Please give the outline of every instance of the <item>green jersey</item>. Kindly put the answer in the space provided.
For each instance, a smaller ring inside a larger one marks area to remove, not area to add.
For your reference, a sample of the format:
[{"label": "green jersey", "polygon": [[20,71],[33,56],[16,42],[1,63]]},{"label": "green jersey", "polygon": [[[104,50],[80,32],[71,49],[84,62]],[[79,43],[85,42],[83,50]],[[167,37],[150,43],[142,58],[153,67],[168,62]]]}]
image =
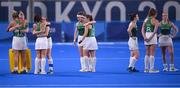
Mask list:
[{"label": "green jersey", "polygon": [[[25,26],[21,26],[21,27],[15,29],[14,33],[13,31],[14,36],[19,37],[24,37],[25,35],[25,33],[21,32],[20,31],[21,30],[25,30],[27,27],[27,23]],[[21,24],[19,20],[15,20],[17,25],[18,23],[20,25]],[[18,30],[19,30],[19,31],[15,31]]]},{"label": "green jersey", "polygon": [[76,25],[78,31],[78,35],[79,35],[83,36],[85,28],[83,23],[78,22]]},{"label": "green jersey", "polygon": [[145,31],[148,32],[154,32],[154,27],[156,27],[152,24],[151,19],[152,21],[152,17],[148,17],[147,20],[147,22],[145,24]]},{"label": "green jersey", "polygon": [[41,29],[41,23],[39,22],[35,25],[37,25],[37,27],[36,31],[40,31]]},{"label": "green jersey", "polygon": [[137,37],[137,27],[138,26],[134,27],[131,31],[132,37]]},{"label": "green jersey", "polygon": [[171,31],[171,24],[169,22],[167,23],[161,21],[160,25],[161,23],[160,28],[160,33],[164,35],[169,35]]},{"label": "green jersey", "polygon": [[95,28],[93,24],[92,26],[89,30],[88,28],[88,33],[87,37],[95,37]]}]

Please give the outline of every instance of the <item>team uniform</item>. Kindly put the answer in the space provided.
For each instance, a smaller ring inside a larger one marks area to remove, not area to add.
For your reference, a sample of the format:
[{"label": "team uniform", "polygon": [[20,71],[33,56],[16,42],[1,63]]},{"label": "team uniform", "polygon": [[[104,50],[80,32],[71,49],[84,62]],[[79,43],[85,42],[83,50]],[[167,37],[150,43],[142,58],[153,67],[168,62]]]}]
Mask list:
[{"label": "team uniform", "polygon": [[[159,72],[159,70],[154,69],[154,65],[155,59],[153,55],[148,55],[150,56],[146,55],[144,60],[145,62],[145,68],[144,72],[155,73]],[[146,20],[145,27],[145,36],[148,38],[152,35],[154,31],[155,25],[153,25],[151,21],[152,19],[152,17],[148,17]],[[144,41],[144,43],[147,47],[147,45],[152,45],[157,44],[157,34],[155,34],[152,38],[152,39],[148,41]],[[149,67],[150,65],[150,69]]]},{"label": "team uniform", "polygon": [[[47,37],[48,43],[48,49],[52,49],[52,41],[51,32],[50,30]],[[49,72],[47,73],[52,74],[53,74],[53,60],[54,59],[50,58],[48,60],[49,64],[48,62],[49,66]],[[50,23],[49,22],[46,26],[46,27],[50,27]]]},{"label": "team uniform", "polygon": [[171,36],[171,27],[172,27],[170,23],[168,23],[160,22],[160,26],[161,24],[160,29],[160,33],[159,42],[159,46],[169,46],[173,45],[172,39]]},{"label": "team uniform", "polygon": [[[83,40],[80,44],[78,43],[82,40],[85,29],[85,27],[83,23],[78,22],[77,21],[76,26],[78,33],[78,37],[77,44],[79,47],[83,47],[84,45],[85,40],[86,41],[86,37],[84,40],[84,42]],[[85,65],[85,58],[84,57],[80,57],[81,70],[79,71],[84,71],[86,66]]]},{"label": "team uniform", "polygon": [[[35,45],[35,50],[43,50],[48,49],[48,41],[47,36],[45,36],[42,34],[37,34],[37,37]],[[37,57],[36,56],[35,63],[35,70],[34,74],[40,74],[38,73],[42,74],[46,74],[45,67],[46,63],[46,59],[45,58],[41,58],[41,59]],[[36,24],[37,28],[35,31],[41,31],[41,22],[39,22]],[[45,28],[44,30],[46,30]]]},{"label": "team uniform", "polygon": [[[88,33],[87,36],[86,36],[84,41],[83,42],[84,44],[83,49],[85,50],[89,50],[87,51],[92,50],[97,50],[98,48],[97,42],[95,36],[95,28],[93,24],[92,27],[93,28],[88,29]],[[83,58],[86,58],[85,63],[85,71],[88,71],[95,72],[96,61],[96,57],[95,56],[91,57],[84,56],[86,57]]]},{"label": "team uniform", "polygon": [[95,36],[95,29],[93,24],[92,27],[93,28],[88,29],[88,34],[84,42],[84,47],[83,48],[87,50],[97,50],[98,49],[97,42]]},{"label": "team uniform", "polygon": [[[145,25],[145,33],[146,31],[145,36],[148,38],[153,34],[155,26],[151,23],[151,19],[153,18],[149,17],[148,16],[147,21]],[[157,44],[157,34],[155,34],[151,40],[147,42],[148,41],[145,41],[145,45],[148,45]]]},{"label": "team uniform", "polygon": [[[40,34],[38,34],[37,37],[35,45],[35,49],[38,50],[47,49],[48,47],[48,41],[47,36],[44,36]],[[37,23],[37,30],[35,31],[40,31],[41,29],[40,24],[42,23]]]},{"label": "team uniform", "polygon": [[128,42],[129,50],[138,50],[139,48],[138,49],[138,44],[137,31],[137,27],[134,27],[131,31],[132,36],[130,37],[129,38]]},{"label": "team uniform", "polygon": [[[12,49],[15,50],[26,50],[27,48],[27,42],[26,37],[26,33],[21,32],[21,30],[26,30],[27,28],[27,24],[24,26],[20,26],[22,27],[16,28],[13,32],[13,36],[12,45]],[[21,25],[21,22],[19,20],[15,20],[16,24]],[[14,69],[15,74],[17,70],[21,68],[15,67],[14,68]],[[26,68],[24,67],[22,67],[25,72]]]},{"label": "team uniform", "polygon": [[[26,50],[27,49],[27,45],[26,36],[25,37],[26,34],[22,32],[19,31],[22,30],[26,30],[27,26],[28,25],[24,26],[23,26],[19,28],[16,28],[13,32],[13,36],[12,45],[12,49],[17,50]],[[19,20],[15,20],[16,24],[20,24],[20,21]]]},{"label": "team uniform", "polygon": [[47,37],[48,43],[48,48],[50,48],[51,50],[52,46],[52,38],[50,34],[50,32]]},{"label": "team uniform", "polygon": [[[173,48],[173,43],[172,39],[171,35],[172,37],[171,32],[172,24],[169,22],[165,22],[161,21],[160,24],[160,31],[159,42],[159,46],[162,47],[172,46]],[[174,62],[173,65],[171,62],[169,71],[177,71],[179,70],[174,67]],[[164,68],[163,71],[168,71],[168,67],[167,63],[165,63],[163,64]]]},{"label": "team uniform", "polygon": [[[131,33],[132,34],[129,38],[128,42],[129,50],[132,51],[140,49],[138,48],[138,44],[137,31],[137,26],[136,26],[132,28]],[[138,59],[134,56],[130,56],[129,64],[128,69],[129,72],[139,72],[139,71],[135,69],[135,64],[137,60]]]},{"label": "team uniform", "polygon": [[85,27],[83,23],[78,22],[77,24],[76,22],[76,26],[78,31],[78,46],[84,46],[84,42],[86,41],[86,37],[83,42],[79,44],[80,41],[82,40],[85,29]]}]

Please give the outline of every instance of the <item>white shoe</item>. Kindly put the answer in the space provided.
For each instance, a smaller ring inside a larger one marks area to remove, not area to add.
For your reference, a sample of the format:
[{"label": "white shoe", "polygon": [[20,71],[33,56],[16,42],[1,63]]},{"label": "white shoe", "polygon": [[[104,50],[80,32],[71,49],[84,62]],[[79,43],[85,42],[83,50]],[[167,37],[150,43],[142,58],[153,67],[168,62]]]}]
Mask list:
[{"label": "white shoe", "polygon": [[40,74],[46,74],[46,72],[45,71],[41,71]]},{"label": "white shoe", "polygon": [[96,70],[94,69],[90,70],[93,72],[96,72]]},{"label": "white shoe", "polygon": [[35,71],[34,74],[39,74],[39,72]]},{"label": "white shoe", "polygon": [[168,70],[167,66],[166,68],[163,69],[164,72],[167,72]]},{"label": "white shoe", "polygon": [[80,72],[87,72],[87,70],[85,69],[80,69]]},{"label": "white shoe", "polygon": [[91,72],[96,72],[95,68],[92,68],[92,67],[88,70]]},{"label": "white shoe", "polygon": [[53,70],[50,70],[46,73],[49,74],[53,74],[54,73]]},{"label": "white shoe", "polygon": [[170,67],[170,70],[168,71],[175,72],[179,71],[179,69],[177,69],[174,67]]},{"label": "white shoe", "polygon": [[151,69],[150,68],[149,73],[158,73],[160,71],[155,69]]},{"label": "white shoe", "polygon": [[144,73],[148,73],[149,71],[149,69],[145,69],[144,72]]}]

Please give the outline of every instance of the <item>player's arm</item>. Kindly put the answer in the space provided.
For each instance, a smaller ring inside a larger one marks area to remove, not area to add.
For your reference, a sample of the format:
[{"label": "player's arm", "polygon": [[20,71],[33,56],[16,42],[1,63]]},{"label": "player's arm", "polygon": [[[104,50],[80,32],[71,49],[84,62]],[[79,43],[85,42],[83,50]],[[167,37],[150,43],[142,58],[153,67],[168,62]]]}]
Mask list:
[{"label": "player's arm", "polygon": [[150,41],[154,36],[157,32],[159,25],[159,21],[155,19],[151,21],[153,22],[151,23],[153,23],[155,27],[154,28],[153,34],[149,37],[148,41]]},{"label": "player's arm", "polygon": [[175,25],[171,22],[172,29],[174,30],[172,36],[174,38],[178,32],[178,29],[176,25]]},{"label": "player's arm", "polygon": [[87,25],[95,24],[97,22],[95,21],[92,21],[85,23],[84,26],[89,26]]},{"label": "player's arm", "polygon": [[13,27],[12,22],[8,25],[7,32],[11,32],[12,30],[12,28],[10,31],[10,27],[11,28]]},{"label": "player's arm", "polygon": [[41,33],[35,30],[37,30],[37,25],[35,24],[33,24],[33,34],[36,34],[34,35]]},{"label": "player's arm", "polygon": [[82,41],[84,41],[85,38],[88,34],[89,27],[92,25],[88,25],[90,26],[85,26],[85,29],[82,40],[79,41],[79,45]]},{"label": "player's arm", "polygon": [[8,27],[7,31],[11,32],[15,30],[17,28],[21,26],[17,24],[17,25],[14,26],[12,25],[16,23],[13,22],[12,21]]},{"label": "player's arm", "polygon": [[147,41],[147,38],[145,34],[145,25],[147,21],[145,18],[145,22],[144,20],[141,30],[142,35],[145,41]]},{"label": "player's arm", "polygon": [[74,38],[73,42],[76,42],[78,32],[76,27],[74,33]]},{"label": "player's arm", "polygon": [[40,33],[45,33],[46,31],[46,23],[42,23],[41,25],[41,29]]},{"label": "player's arm", "polygon": [[76,25],[74,33],[74,40],[73,41],[75,45],[77,37],[78,32],[77,27],[78,23],[76,23]]},{"label": "player's arm", "polygon": [[28,26],[28,24],[26,20],[25,20],[22,26],[26,29],[24,30],[19,30],[22,32],[27,33],[29,31]]},{"label": "player's arm", "polygon": [[48,27],[47,25],[45,28],[45,36],[48,36],[50,29],[49,25]]},{"label": "player's arm", "polygon": [[129,37],[132,37],[132,33],[131,32],[135,24],[131,23],[130,23],[127,31],[129,35]]}]

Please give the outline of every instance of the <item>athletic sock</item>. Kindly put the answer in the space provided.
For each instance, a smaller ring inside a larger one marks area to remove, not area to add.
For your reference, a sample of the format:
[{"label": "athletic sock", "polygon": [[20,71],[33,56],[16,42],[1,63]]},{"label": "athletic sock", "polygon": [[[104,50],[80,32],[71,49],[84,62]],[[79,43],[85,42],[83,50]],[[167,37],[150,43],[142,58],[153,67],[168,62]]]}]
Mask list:
[{"label": "athletic sock", "polygon": [[94,72],[96,68],[96,57],[93,57],[92,60],[92,68]]},{"label": "athletic sock", "polygon": [[35,73],[38,73],[39,69],[40,59],[36,57],[35,62]]},{"label": "athletic sock", "polygon": [[84,69],[84,58],[82,57],[80,57],[80,61],[81,69]]},{"label": "athletic sock", "polygon": [[49,72],[50,70],[53,71],[53,59],[51,58],[48,60],[49,64]]},{"label": "athletic sock", "polygon": [[154,56],[150,56],[150,69],[153,70],[154,69],[154,65],[155,61]]},{"label": "athletic sock", "polygon": [[135,64],[137,60],[135,57],[132,57],[132,62],[131,60],[132,64],[131,62],[133,69],[135,66]]},{"label": "athletic sock", "polygon": [[18,67],[14,67],[14,71],[18,71]]},{"label": "athletic sock", "polygon": [[45,71],[46,60],[47,59],[43,58],[41,60],[41,72],[44,73]]},{"label": "athletic sock", "polygon": [[167,64],[163,64],[164,69],[165,68],[168,68],[168,65]]},{"label": "athletic sock", "polygon": [[89,58],[86,56],[84,56],[84,62],[85,62],[84,66],[84,70],[88,70],[89,68]]},{"label": "athletic sock", "polygon": [[130,62],[129,67],[133,67],[134,69],[135,65],[135,64],[137,60],[135,57],[131,57],[130,60]]},{"label": "athletic sock", "polygon": [[132,57],[130,57],[129,62],[129,66],[127,67],[132,67],[132,63],[131,65],[132,61]]},{"label": "athletic sock", "polygon": [[174,64],[170,64],[170,68],[174,68]]},{"label": "athletic sock", "polygon": [[147,55],[145,55],[144,62],[145,65],[145,69],[149,69],[149,61],[150,57]]}]

